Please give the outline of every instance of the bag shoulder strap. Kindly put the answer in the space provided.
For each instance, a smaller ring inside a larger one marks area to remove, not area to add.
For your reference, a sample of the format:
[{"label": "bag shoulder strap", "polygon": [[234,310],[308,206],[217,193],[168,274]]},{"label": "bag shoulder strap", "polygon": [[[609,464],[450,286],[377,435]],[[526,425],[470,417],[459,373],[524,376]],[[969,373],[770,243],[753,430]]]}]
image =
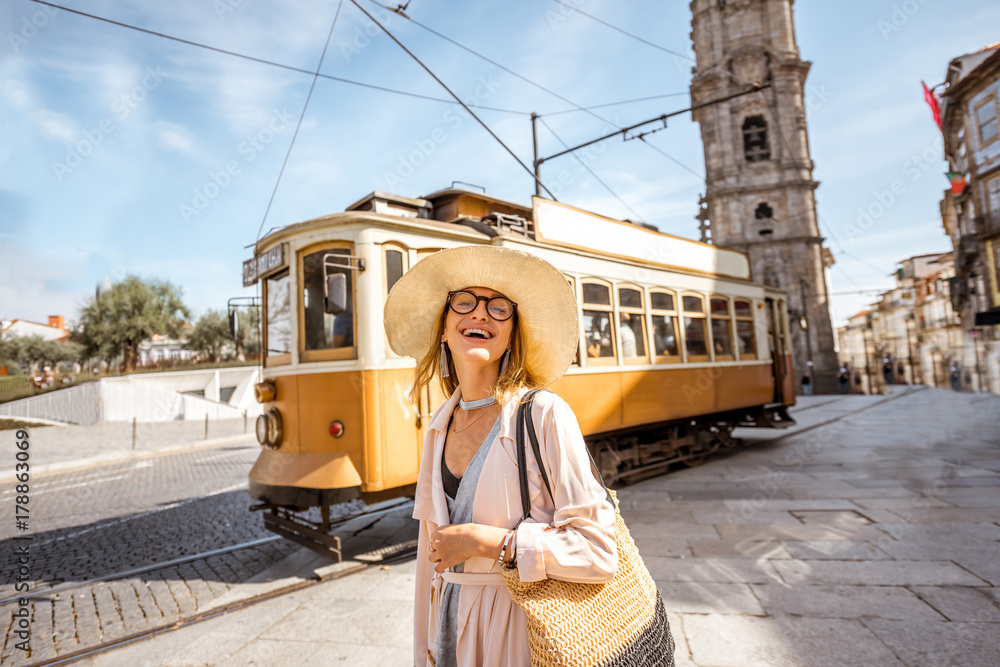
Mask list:
[{"label": "bag shoulder strap", "polygon": [[[516,439],[520,488],[523,515],[522,520],[527,519],[530,515],[530,503],[527,476],[526,449],[523,436],[526,430],[543,482],[550,497],[554,499],[552,489],[541,454],[530,406],[537,394],[548,390],[540,389],[528,391],[518,408],[517,419],[517,435]],[[614,502],[597,465],[588,447],[585,446],[593,471],[600,482],[606,493],[607,500],[614,508]]]}]

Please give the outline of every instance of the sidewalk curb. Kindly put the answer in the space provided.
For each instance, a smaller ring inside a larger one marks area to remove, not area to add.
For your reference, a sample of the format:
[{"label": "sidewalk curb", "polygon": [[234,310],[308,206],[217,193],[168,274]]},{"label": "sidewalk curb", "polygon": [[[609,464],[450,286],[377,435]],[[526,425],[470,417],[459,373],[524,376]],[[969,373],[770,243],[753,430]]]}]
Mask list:
[{"label": "sidewalk curb", "polygon": [[[32,467],[30,471],[32,478],[36,479],[44,477],[125,463],[131,461],[144,460],[214,448],[244,442],[253,442],[255,438],[254,434],[239,434],[241,435],[185,443],[152,450],[143,450],[111,452],[92,457]],[[17,481],[15,471],[0,472],[0,484]]]}]

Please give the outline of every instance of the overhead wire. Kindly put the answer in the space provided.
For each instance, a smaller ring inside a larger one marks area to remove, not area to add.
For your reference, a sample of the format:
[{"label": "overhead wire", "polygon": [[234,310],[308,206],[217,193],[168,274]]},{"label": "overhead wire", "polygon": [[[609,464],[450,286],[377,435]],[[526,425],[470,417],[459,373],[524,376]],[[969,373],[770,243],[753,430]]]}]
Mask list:
[{"label": "overhead wire", "polygon": [[[583,159],[574,152],[573,156],[583,168],[589,172],[595,179],[641,222],[645,222],[641,215],[637,212],[589,167]],[[544,119],[538,118],[542,124],[565,148],[570,148],[553,129],[546,123]]]},{"label": "overhead wire", "polygon": [[[407,15],[401,14],[407,20],[428,32],[444,40],[525,82],[569,104],[579,111],[584,111],[589,115],[615,128],[614,123],[558,93],[526,77],[511,69],[418,21]],[[698,174],[675,158],[671,157],[661,150],[659,152],[691,172]],[[377,0],[369,0],[367,1],[388,11],[394,11]]]},{"label": "overhead wire", "polygon": [[257,233],[257,240],[259,240],[282,177],[292,151],[300,129],[302,121],[305,115],[318,78],[318,74],[321,69],[343,5],[344,0],[339,0],[335,14],[322,52],[312,82],[297,123],[276,181],[270,197]]},{"label": "overhead wire", "polygon": [[[42,0],[30,0],[36,3],[102,22],[172,41],[261,64],[337,82],[399,95],[458,106],[461,104],[453,100],[400,90],[313,71],[225,49],[151,30]],[[469,104],[471,107],[503,113],[530,117],[531,112],[514,110],[475,104]]]},{"label": "overhead wire", "polygon": [[355,0],[349,1],[363,13],[432,77],[457,101],[461,104],[472,117],[498,142],[531,177],[535,182],[551,196],[553,200],[558,200],[555,196],[545,185],[541,180],[493,131],[489,126],[476,115],[438,76],[384,26],[380,23]]},{"label": "overhead wire", "polygon": [[614,30],[652,47],[679,57],[690,59],[686,54],[683,54],[649,41],[592,15],[578,8],[563,0],[554,0],[555,2],[606,26]]},{"label": "overhead wire", "polygon": [[[685,54],[677,52],[642,38],[577,8],[562,0],[553,0],[553,1],[627,36],[649,46],[695,63],[697,66],[697,59]],[[782,125],[778,120],[778,114],[775,103],[770,97],[765,89],[761,88],[759,92],[771,113],[779,140],[786,154],[791,158],[792,154],[789,142],[782,129]],[[830,236],[839,249],[839,254],[844,255],[872,269],[881,275],[886,276],[884,269],[881,269],[870,263],[845,250],[831,230]],[[705,67],[705,73],[716,71],[721,71],[739,82],[750,84],[759,84],[759,82],[752,82],[736,75],[735,73],[723,70],[718,66]],[[817,220],[829,229],[822,220],[817,213]],[[840,269],[849,279],[854,282],[844,269]],[[640,137],[648,145],[653,146]],[[669,155],[663,154],[672,159]]]},{"label": "overhead wire", "polygon": [[582,107],[577,109],[569,109],[541,114],[537,114],[538,117],[546,116],[546,117],[582,111],[587,111],[595,109],[634,103],[666,98],[689,95],[687,90],[682,92],[670,93],[626,100]]}]

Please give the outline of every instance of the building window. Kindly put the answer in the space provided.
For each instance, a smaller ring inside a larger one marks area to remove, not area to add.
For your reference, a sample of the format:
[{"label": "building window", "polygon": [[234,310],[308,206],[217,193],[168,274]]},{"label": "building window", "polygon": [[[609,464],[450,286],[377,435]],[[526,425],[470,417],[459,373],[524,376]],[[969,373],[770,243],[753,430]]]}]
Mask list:
[{"label": "building window", "polygon": [[651,301],[651,324],[653,336],[654,351],[657,362],[676,361],[680,359],[676,306],[673,294],[659,291],[652,291],[650,295]]},{"label": "building window", "polygon": [[986,187],[986,191],[987,207],[989,212],[1000,214],[1000,177],[995,177],[985,183]]},{"label": "building window", "polygon": [[682,301],[684,320],[685,347],[688,361],[707,361],[709,357],[708,339],[706,317],[703,297],[699,295],[683,295]]},{"label": "building window", "polygon": [[747,162],[755,162],[770,160],[770,154],[767,137],[767,124],[763,117],[758,115],[746,118],[743,124],[743,133],[745,156]]},{"label": "building window", "polygon": [[582,285],[583,305],[583,325],[588,365],[596,365],[613,364],[615,360],[615,341],[612,323],[613,312],[610,287],[604,284],[593,282],[587,282]]},{"label": "building window", "polygon": [[997,107],[997,102],[995,96],[991,96],[975,107],[975,117],[979,132],[980,145],[985,145],[995,140],[1000,132],[998,130]]},{"label": "building window", "polygon": [[[992,242],[994,258],[994,284],[996,292],[1000,293],[1000,239],[994,238]],[[1000,306],[1000,302],[993,305],[996,306]]]},{"label": "building window", "polygon": [[618,291],[619,297],[619,336],[622,348],[622,358],[627,363],[633,363],[647,361],[645,325],[645,317],[642,291],[638,288],[630,287],[620,287]]},{"label": "building window", "polygon": [[733,359],[733,354],[731,328],[731,316],[728,298],[723,297],[711,297],[710,302],[712,335],[715,359],[719,361]]},{"label": "building window", "polygon": [[752,303],[748,300],[734,299],[734,311],[736,330],[736,342],[738,355],[741,360],[757,358],[754,330]]}]

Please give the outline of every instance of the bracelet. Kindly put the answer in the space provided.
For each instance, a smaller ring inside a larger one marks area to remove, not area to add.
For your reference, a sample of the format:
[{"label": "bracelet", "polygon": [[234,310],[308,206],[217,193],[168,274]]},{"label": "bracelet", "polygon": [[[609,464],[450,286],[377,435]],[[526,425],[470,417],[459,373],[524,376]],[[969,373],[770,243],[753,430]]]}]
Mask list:
[{"label": "bracelet", "polygon": [[516,530],[512,529],[506,533],[502,546],[497,562],[500,567],[503,567],[506,554],[511,539]]}]

